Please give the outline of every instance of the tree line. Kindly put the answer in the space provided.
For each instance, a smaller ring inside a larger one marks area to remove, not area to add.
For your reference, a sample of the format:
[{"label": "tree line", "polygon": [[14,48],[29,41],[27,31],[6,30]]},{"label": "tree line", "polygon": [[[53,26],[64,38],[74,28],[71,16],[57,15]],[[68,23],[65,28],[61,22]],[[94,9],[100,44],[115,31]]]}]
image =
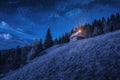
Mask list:
[{"label": "tree line", "polygon": [[81,25],[76,28],[71,30],[70,32],[66,33],[61,37],[60,38],[56,38],[54,41],[54,44],[60,44],[64,43],[69,42],[69,39],[71,34],[76,32],[80,29],[82,29],[82,31],[86,37],[87,38],[93,37],[103,34],[111,32],[118,30],[120,30],[120,14],[118,13],[114,14],[111,15],[111,16],[106,19],[105,17],[101,17],[103,18],[101,19],[96,20],[96,19],[90,24]]},{"label": "tree line", "polygon": [[0,73],[6,73],[10,71],[10,70],[14,70],[21,67],[27,63],[31,60],[38,56],[43,55],[45,54],[44,50],[53,46],[54,45],[61,44],[69,42],[69,39],[71,35],[72,34],[78,30],[78,29],[82,29],[83,32],[87,39],[88,38],[93,37],[103,34],[111,32],[118,30],[120,30],[120,14],[118,13],[114,14],[111,15],[111,16],[106,19],[107,18],[102,17],[102,19],[96,20],[94,20],[91,24],[87,24],[76,27],[78,28],[73,29],[69,32],[64,34],[60,37],[53,40],[50,29],[47,30],[47,32],[44,42],[41,38],[40,40],[36,39],[33,44],[29,46],[25,46],[23,47],[17,46],[17,48],[16,49],[2,50],[0,52]]}]

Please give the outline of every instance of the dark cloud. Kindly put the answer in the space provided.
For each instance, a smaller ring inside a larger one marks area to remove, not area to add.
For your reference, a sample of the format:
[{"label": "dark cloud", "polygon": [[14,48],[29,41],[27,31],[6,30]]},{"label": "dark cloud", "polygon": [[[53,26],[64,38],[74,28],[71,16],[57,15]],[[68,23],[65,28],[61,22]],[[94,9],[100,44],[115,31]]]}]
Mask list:
[{"label": "dark cloud", "polygon": [[[75,4],[71,4],[65,7],[66,8],[62,11],[59,11],[58,9],[58,11],[59,14],[63,14],[72,10],[78,8],[82,10],[87,10],[87,11],[92,9],[96,7],[97,6],[101,6],[105,7],[103,6],[115,7],[119,8],[120,6],[120,0],[88,0],[88,2],[87,3],[83,3],[81,2],[83,1],[79,0],[79,2]],[[74,1],[75,0],[73,0],[73,1]],[[68,4],[69,4],[69,3],[68,2]]]},{"label": "dark cloud", "polygon": [[105,5],[114,6],[118,6],[120,4],[120,0],[94,0],[96,1],[92,1],[88,4],[99,5]]},{"label": "dark cloud", "polygon": [[79,8],[83,10],[89,10],[93,8],[98,5],[102,5],[103,6],[105,5],[117,7],[119,6],[120,8],[120,0],[83,0],[85,1],[81,0],[0,0],[0,11],[13,12],[17,9],[15,8],[24,7],[31,7],[38,10],[38,9],[41,10],[47,11],[56,10],[56,6],[57,7],[56,4],[59,5],[59,3],[63,2],[59,7],[63,8],[64,6],[64,9],[62,11],[58,9],[57,10],[57,12],[61,14],[64,13],[65,13],[73,9]]},{"label": "dark cloud", "polygon": [[6,8],[12,8],[25,7],[30,7],[37,8],[38,7],[40,9],[49,10],[53,9],[56,3],[59,2],[64,2],[68,0],[0,0],[0,7],[1,9]]},{"label": "dark cloud", "polygon": [[97,6],[104,6],[102,7],[107,6],[118,7],[118,8],[120,7],[119,3],[120,5],[120,0],[83,0],[85,1],[81,0],[0,0],[0,12],[5,12],[9,14],[11,13],[13,13],[11,14],[16,13],[16,11],[22,7],[22,8],[26,8],[26,7],[30,9],[32,12],[33,13],[41,13],[41,11],[44,12],[49,12],[47,11],[58,13],[59,15],[63,15],[68,12],[75,9],[87,10],[88,11],[96,7]]}]

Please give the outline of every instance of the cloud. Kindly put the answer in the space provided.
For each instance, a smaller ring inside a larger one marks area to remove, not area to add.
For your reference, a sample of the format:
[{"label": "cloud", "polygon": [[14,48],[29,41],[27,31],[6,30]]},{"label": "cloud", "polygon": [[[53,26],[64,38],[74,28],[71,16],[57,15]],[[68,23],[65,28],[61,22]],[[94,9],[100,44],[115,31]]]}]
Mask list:
[{"label": "cloud", "polygon": [[14,8],[23,7],[29,7],[38,8],[44,10],[53,10],[55,7],[56,3],[62,2],[66,2],[68,0],[1,0],[0,3],[0,9],[6,8],[10,8],[10,9]]},{"label": "cloud", "polygon": [[10,12],[12,13],[16,11],[16,8],[23,7],[32,7],[34,11],[36,8],[36,10],[49,11],[56,11],[61,14],[63,14],[73,9],[80,8],[78,9],[85,10],[89,10],[93,8],[98,5],[104,6],[106,5],[116,7],[120,7],[120,0],[1,0],[0,3],[0,11],[6,12],[10,13]]},{"label": "cloud", "polygon": [[113,7],[117,8],[115,7],[119,8],[120,7],[119,3],[120,5],[120,0],[87,0],[83,1],[81,0],[77,0],[76,2],[73,0],[69,0],[72,1],[73,1],[73,3],[69,2],[67,3],[67,7],[66,5],[63,11],[59,11],[58,9],[58,13],[62,15],[72,10],[76,9],[87,10],[88,11],[95,8],[97,6],[104,6],[102,7],[106,6]]}]

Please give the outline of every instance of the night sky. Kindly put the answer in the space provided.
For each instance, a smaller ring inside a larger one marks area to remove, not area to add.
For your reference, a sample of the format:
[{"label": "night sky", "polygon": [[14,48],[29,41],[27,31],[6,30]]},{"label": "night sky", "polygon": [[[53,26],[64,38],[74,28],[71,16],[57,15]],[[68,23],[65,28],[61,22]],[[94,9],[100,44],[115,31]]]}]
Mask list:
[{"label": "night sky", "polygon": [[50,28],[52,33],[54,39],[55,38],[60,36],[64,33],[69,31],[73,28],[77,27],[78,25],[82,25],[86,23],[90,23],[95,19],[99,19],[103,17],[103,16],[107,18],[108,17],[112,14],[115,13],[119,12],[120,14],[120,0],[0,0],[0,21],[5,21],[9,26],[14,28],[14,29],[23,31],[26,34],[28,34],[34,37],[35,38],[43,38],[44,40],[46,33],[47,29]]}]

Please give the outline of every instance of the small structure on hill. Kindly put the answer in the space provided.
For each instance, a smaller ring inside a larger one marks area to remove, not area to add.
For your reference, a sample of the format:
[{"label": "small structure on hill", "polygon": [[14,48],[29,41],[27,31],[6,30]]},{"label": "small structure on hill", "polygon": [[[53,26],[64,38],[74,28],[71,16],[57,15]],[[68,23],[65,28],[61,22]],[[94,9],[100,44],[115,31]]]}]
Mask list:
[{"label": "small structure on hill", "polygon": [[70,42],[80,40],[85,38],[86,37],[82,30],[83,29],[80,29],[74,33],[70,36]]}]

